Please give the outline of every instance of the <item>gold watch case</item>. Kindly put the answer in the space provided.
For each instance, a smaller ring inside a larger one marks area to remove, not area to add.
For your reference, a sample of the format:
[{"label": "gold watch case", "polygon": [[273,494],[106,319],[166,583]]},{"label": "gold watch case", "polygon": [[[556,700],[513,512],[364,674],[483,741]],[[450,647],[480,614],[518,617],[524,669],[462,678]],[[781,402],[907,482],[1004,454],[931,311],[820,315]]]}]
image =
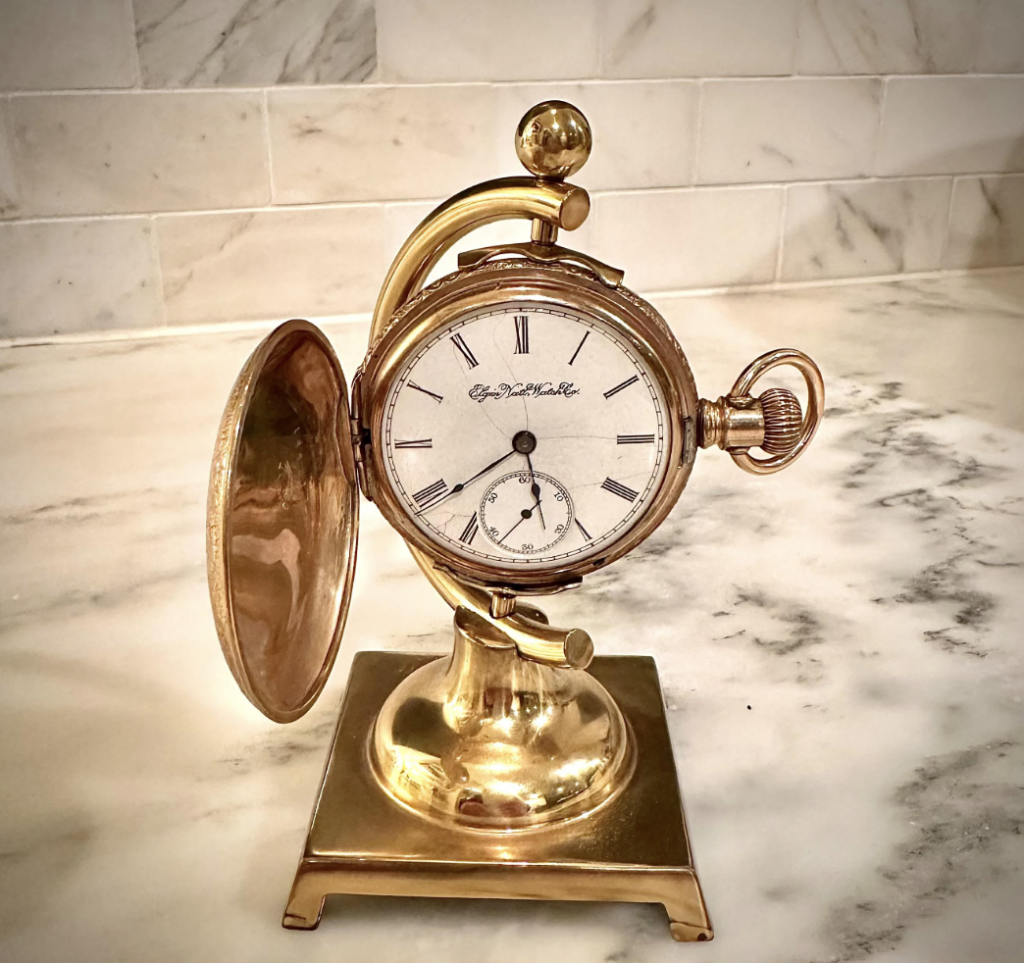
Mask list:
[{"label": "gold watch case", "polygon": [[[520,594],[545,593],[570,585],[628,553],[658,527],[678,500],[692,470],[697,444],[696,434],[697,392],[686,357],[664,321],[651,305],[621,286],[610,286],[590,272],[562,262],[540,263],[521,258],[490,262],[446,276],[418,294],[397,311],[369,353],[353,384],[353,413],[359,428],[360,460],[365,491],[393,527],[411,544],[444,570],[473,585],[512,590]],[[667,433],[667,470],[640,519],[600,554],[567,561],[563,566],[535,571],[460,558],[429,538],[415,525],[388,482],[381,443],[389,389],[410,357],[438,330],[468,314],[510,302],[565,306],[593,315],[620,335],[637,353],[658,382],[666,401]]]},{"label": "gold watch case", "polygon": [[284,323],[263,340],[239,374],[223,414],[211,468],[207,523],[207,564],[210,595],[221,646],[233,676],[246,697],[269,718],[282,724],[305,715],[323,689],[335,661],[348,610],[355,565],[359,515],[359,494],[350,435],[347,383],[329,340],[317,327],[301,319]]}]

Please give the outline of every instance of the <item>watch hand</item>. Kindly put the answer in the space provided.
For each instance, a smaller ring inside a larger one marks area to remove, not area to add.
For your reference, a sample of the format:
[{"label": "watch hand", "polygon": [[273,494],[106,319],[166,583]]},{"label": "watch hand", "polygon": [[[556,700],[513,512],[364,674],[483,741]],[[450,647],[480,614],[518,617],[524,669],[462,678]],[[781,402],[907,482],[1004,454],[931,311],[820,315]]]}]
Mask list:
[{"label": "watch hand", "polygon": [[456,485],[451,489],[441,498],[433,502],[416,513],[417,516],[427,511],[431,511],[448,498],[462,491],[470,484],[517,453],[514,448],[465,481]]},{"label": "watch hand", "polygon": [[532,464],[532,460],[529,453],[525,453],[532,481],[531,490],[533,496],[537,499],[536,508],[538,509],[540,520],[542,525],[542,529],[546,530],[546,523],[544,517],[543,511],[540,507],[540,487],[536,480],[535,473]]},{"label": "watch hand", "polygon": [[524,521],[532,517],[532,511],[540,506],[541,499],[535,495],[535,503],[530,509],[526,509],[522,511],[520,520],[500,539],[500,542],[505,542],[515,529]]}]

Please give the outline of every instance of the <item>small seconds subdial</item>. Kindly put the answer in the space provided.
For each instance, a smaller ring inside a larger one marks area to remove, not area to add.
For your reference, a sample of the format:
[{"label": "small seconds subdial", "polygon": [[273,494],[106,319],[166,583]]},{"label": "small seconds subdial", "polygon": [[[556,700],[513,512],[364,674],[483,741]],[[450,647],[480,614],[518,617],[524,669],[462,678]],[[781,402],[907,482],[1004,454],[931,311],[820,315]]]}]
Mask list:
[{"label": "small seconds subdial", "polygon": [[529,555],[545,552],[562,540],[570,529],[573,518],[572,500],[564,487],[552,477],[544,473],[514,472],[499,478],[487,488],[480,503],[479,514],[481,529],[489,540],[502,549],[518,554]]}]

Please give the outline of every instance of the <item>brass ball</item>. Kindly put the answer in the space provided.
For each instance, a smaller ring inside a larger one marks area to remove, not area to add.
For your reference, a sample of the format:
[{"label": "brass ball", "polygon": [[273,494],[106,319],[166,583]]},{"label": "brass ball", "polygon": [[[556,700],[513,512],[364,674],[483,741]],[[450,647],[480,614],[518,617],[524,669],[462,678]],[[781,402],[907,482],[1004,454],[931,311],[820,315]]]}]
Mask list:
[{"label": "brass ball", "polygon": [[592,146],[592,135],[590,126],[584,115],[572,105],[561,101],[547,101],[533,107],[524,115],[517,128],[515,140],[517,156],[529,172],[541,178],[563,179],[579,171],[588,159]]}]

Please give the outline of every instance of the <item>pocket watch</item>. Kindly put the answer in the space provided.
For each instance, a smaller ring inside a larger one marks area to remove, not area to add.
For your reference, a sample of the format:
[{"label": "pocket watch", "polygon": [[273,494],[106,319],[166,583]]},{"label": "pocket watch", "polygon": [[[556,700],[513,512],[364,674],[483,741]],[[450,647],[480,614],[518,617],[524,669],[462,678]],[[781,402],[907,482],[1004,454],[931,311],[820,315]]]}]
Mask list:
[{"label": "pocket watch", "polygon": [[[576,108],[554,100],[528,110],[517,130],[516,149],[530,175],[484,182],[445,201],[414,230],[392,263],[375,309],[367,353],[349,387],[328,338],[307,320],[286,321],[261,343],[240,373],[224,412],[213,461],[208,509],[208,572],[215,619],[227,663],[246,696],[271,719],[288,723],[307,712],[328,679],[339,645],[351,595],[361,495],[373,502],[406,543],[425,576],[455,610],[453,653],[440,659],[399,652],[360,652],[354,659],[331,753],[284,919],[287,928],[314,928],[328,893],[657,901],[665,904],[676,940],[706,940],[714,934],[692,862],[656,666],[647,656],[597,657],[587,632],[550,626],[544,613],[522,597],[563,591],[632,550],[665,520],[688,481],[698,448],[721,447],[746,471],[767,475],[793,462],[811,442],[823,410],[823,380],[814,362],[795,349],[774,350],[756,359],[717,402],[699,398],[686,356],[658,311],[624,285],[624,272],[557,243],[559,231],[579,228],[590,210],[587,192],[564,180],[582,167],[591,149],[590,127]],[[530,221],[530,240],[462,252],[455,272],[423,286],[442,254],[473,229],[507,217]],[[807,387],[806,411],[787,389],[751,393],[760,376],[781,364],[797,367]]]},{"label": "pocket watch", "polygon": [[[576,657],[515,611],[517,596],[562,591],[631,551],[663,523],[688,481],[698,447],[720,446],[746,471],[771,474],[800,457],[816,431],[824,403],[821,375],[813,361],[794,349],[780,349],[757,358],[718,401],[700,400],[683,350],[656,308],[624,286],[622,271],[556,243],[559,229],[573,230],[584,222],[590,207],[587,192],[564,181],[584,165],[592,145],[590,127],[578,109],[554,100],[529,110],[516,131],[516,152],[532,176],[488,181],[451,198],[419,224],[394,261],[376,307],[368,352],[352,383],[351,402],[343,373],[326,336],[308,321],[287,321],[261,344],[239,376],[222,422],[210,489],[208,538],[211,593],[225,655],[242,689],[271,718],[290,720],[307,710],[327,679],[343,627],[355,558],[360,490],[407,542],[427,576],[452,605],[463,604],[511,632],[524,650],[558,664],[580,664],[593,650],[582,642]],[[423,280],[444,251],[474,228],[509,216],[531,220],[531,240],[462,253],[457,270],[423,289]],[[790,391],[774,387],[754,398],[750,389],[765,371],[782,364],[796,366],[808,386],[806,414]],[[280,566],[279,579],[267,578],[268,564]]]}]

